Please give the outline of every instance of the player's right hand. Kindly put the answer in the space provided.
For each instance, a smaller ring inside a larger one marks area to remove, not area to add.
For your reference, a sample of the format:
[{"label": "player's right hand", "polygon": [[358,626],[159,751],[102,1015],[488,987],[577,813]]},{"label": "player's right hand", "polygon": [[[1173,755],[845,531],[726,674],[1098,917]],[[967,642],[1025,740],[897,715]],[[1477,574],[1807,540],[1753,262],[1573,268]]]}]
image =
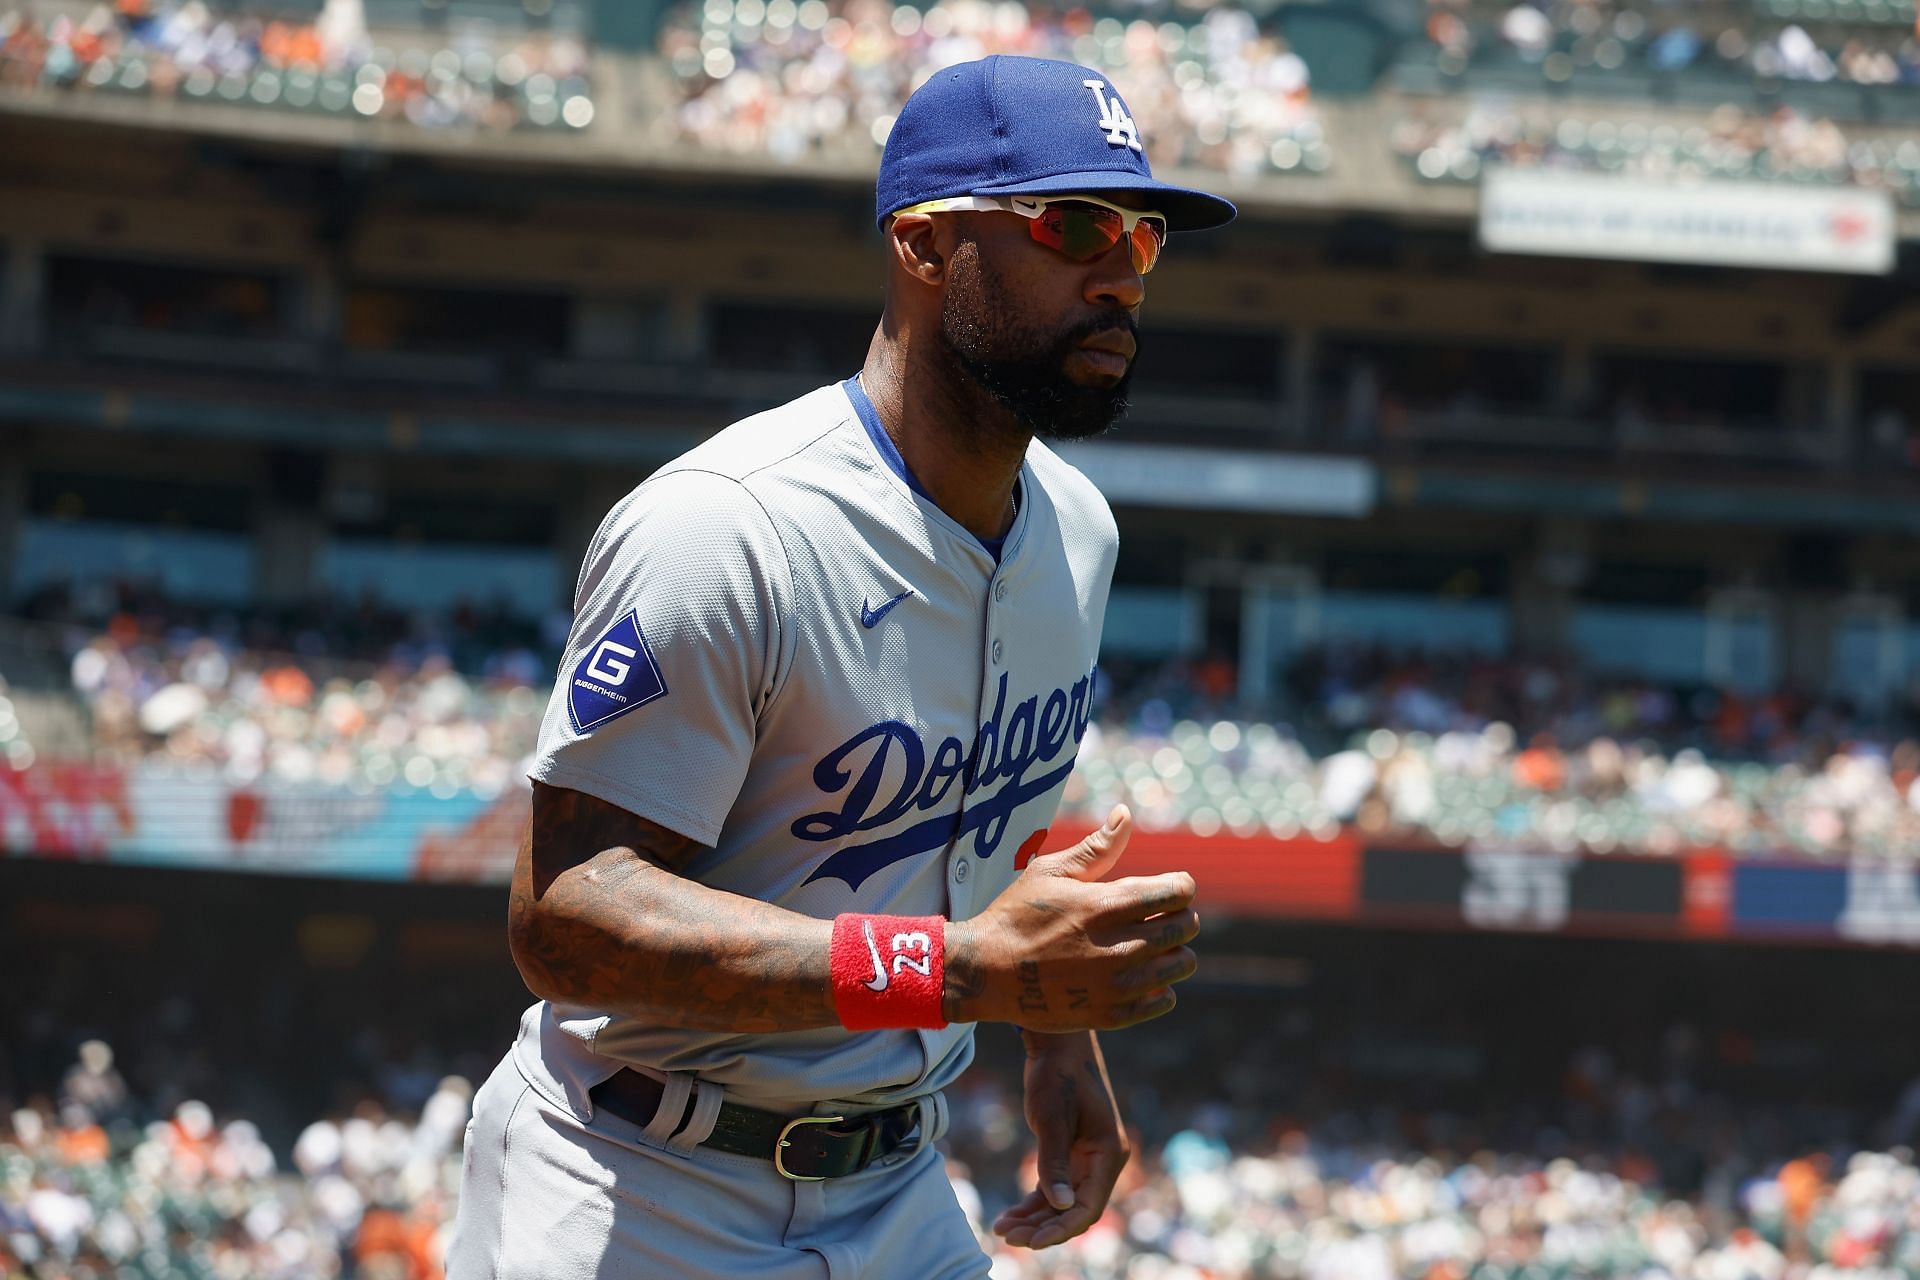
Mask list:
[{"label": "player's right hand", "polygon": [[999,1021],[1046,1033],[1119,1028],[1158,1017],[1175,1007],[1172,985],[1193,975],[1198,961],[1188,945],[1198,933],[1194,879],[1184,871],[1098,882],[1123,853],[1133,827],[1129,810],[1116,805],[1105,826],[1068,849],[1034,858],[1019,878],[980,916],[947,925],[945,1010],[950,1021]]}]

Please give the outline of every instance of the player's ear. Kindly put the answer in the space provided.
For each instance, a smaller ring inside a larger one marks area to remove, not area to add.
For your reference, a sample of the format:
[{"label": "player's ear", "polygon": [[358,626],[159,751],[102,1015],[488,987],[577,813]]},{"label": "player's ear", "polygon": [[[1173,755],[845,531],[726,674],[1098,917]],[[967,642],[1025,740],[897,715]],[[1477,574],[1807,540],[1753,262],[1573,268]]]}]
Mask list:
[{"label": "player's ear", "polygon": [[948,265],[938,228],[937,220],[926,214],[906,213],[897,215],[890,220],[887,231],[888,247],[897,266],[916,281],[935,286],[943,283]]}]

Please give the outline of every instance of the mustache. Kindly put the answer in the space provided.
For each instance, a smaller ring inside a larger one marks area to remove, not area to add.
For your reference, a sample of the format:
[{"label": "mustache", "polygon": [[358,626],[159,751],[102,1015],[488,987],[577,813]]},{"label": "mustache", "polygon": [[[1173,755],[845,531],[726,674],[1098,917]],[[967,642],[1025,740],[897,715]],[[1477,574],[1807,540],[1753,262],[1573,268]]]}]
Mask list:
[{"label": "mustache", "polygon": [[1132,315],[1124,312],[1112,312],[1094,316],[1079,324],[1063,336],[1061,344],[1063,349],[1070,349],[1094,337],[1110,332],[1125,332],[1132,336],[1137,346],[1139,342],[1139,329],[1137,321]]}]

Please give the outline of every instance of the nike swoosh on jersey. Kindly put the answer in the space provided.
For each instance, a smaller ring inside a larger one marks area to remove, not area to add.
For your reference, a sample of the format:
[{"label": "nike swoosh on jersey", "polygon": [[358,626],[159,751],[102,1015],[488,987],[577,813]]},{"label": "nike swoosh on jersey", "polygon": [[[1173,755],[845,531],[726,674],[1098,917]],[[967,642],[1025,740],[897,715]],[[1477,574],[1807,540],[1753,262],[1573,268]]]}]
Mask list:
[{"label": "nike swoosh on jersey", "polygon": [[869,608],[864,597],[861,616],[864,628],[871,629],[876,626],[887,613],[913,592],[911,587],[887,601],[877,608]]},{"label": "nike swoosh on jersey", "polygon": [[866,920],[862,922],[864,936],[875,968],[875,977],[865,982],[869,989],[878,992],[885,991],[889,984],[889,978],[879,951],[871,920]]}]

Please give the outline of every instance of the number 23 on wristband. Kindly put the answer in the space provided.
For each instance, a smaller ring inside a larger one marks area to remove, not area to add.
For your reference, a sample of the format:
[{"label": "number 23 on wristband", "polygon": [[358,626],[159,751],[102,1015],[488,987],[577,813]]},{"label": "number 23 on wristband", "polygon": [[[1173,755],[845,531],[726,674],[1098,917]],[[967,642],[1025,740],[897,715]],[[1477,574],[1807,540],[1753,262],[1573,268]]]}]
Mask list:
[{"label": "number 23 on wristband", "polygon": [[831,972],[836,1013],[843,1025],[852,1030],[899,1028],[939,1029],[947,1025],[943,1012],[945,919],[937,916],[909,917],[847,913],[836,917],[831,944]]}]

